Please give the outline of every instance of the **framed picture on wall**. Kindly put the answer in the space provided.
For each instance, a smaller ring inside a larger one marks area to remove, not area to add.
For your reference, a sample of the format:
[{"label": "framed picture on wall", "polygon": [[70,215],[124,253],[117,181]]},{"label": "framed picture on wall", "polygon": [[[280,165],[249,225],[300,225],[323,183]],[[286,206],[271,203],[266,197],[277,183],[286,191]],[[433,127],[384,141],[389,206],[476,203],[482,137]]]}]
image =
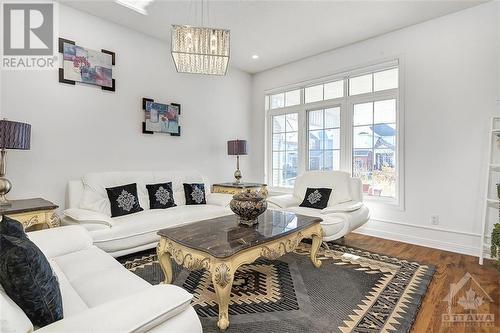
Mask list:
[{"label": "framed picture on wall", "polygon": [[115,63],[115,53],[110,51],[104,50],[98,51],[79,46],[72,41],[61,38],[59,40],[59,52],[63,54],[63,67],[59,69],[59,81],[63,83],[74,84],[78,82],[100,86],[104,90],[115,91],[115,81],[112,76],[113,74],[113,66]]},{"label": "framed picture on wall", "polygon": [[143,133],[149,134],[158,133],[166,133],[175,136],[180,136],[179,114],[180,116],[181,105],[174,103],[170,104],[156,103],[153,99],[143,98],[143,109],[145,113],[145,121],[143,124]]}]

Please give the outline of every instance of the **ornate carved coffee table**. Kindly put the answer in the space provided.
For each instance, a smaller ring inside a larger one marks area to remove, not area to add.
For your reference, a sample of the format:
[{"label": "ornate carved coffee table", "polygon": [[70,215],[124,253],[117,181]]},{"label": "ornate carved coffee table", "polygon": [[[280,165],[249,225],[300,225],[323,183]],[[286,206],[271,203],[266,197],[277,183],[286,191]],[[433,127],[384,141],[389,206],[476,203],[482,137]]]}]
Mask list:
[{"label": "ornate carved coffee table", "polygon": [[217,298],[219,313],[217,326],[224,331],[229,325],[228,308],[234,274],[241,265],[253,263],[256,259],[263,257],[274,260],[285,254],[293,251],[303,238],[312,238],[311,252],[310,257],[315,267],[320,267],[321,261],[315,257],[322,242],[323,233],[320,224],[321,218],[308,217],[287,212],[268,210],[259,217],[259,224],[252,227],[240,226],[236,215],[226,216],[194,223],[179,227],[164,229],[157,232],[161,237],[157,250],[159,261],[165,276],[165,283],[172,283],[172,273],[171,259],[189,270],[198,270],[203,268],[210,271]]}]

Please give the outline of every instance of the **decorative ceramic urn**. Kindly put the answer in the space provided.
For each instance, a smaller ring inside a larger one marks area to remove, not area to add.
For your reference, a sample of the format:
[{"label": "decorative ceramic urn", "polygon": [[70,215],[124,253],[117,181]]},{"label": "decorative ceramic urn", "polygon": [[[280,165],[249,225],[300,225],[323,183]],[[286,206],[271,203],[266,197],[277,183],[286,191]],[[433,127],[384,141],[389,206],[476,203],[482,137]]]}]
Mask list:
[{"label": "decorative ceramic urn", "polygon": [[239,216],[239,222],[244,225],[251,226],[258,223],[257,217],[262,214],[267,208],[267,201],[263,195],[254,191],[248,190],[234,195],[230,203],[230,208],[235,214]]}]

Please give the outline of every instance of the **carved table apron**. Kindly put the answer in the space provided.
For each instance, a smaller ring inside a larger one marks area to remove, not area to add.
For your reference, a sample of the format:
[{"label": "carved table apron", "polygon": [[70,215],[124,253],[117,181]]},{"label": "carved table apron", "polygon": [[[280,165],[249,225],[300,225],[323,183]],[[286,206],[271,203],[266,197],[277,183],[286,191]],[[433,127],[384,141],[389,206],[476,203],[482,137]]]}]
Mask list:
[{"label": "carved table apron", "polygon": [[312,238],[312,243],[310,257],[312,262],[315,267],[320,268],[321,262],[317,257],[317,252],[322,242],[323,230],[318,222],[304,229],[267,242],[262,243],[236,253],[226,258],[217,258],[203,251],[192,249],[177,243],[165,236],[162,236],[157,247],[157,252],[159,261],[165,276],[165,283],[169,284],[172,282],[173,274],[171,259],[188,270],[198,270],[203,268],[210,272],[216,294],[219,311],[217,326],[224,331],[229,325],[228,309],[233,282],[234,274],[241,265],[250,264],[261,257],[274,260],[288,253],[294,251],[303,238]]}]

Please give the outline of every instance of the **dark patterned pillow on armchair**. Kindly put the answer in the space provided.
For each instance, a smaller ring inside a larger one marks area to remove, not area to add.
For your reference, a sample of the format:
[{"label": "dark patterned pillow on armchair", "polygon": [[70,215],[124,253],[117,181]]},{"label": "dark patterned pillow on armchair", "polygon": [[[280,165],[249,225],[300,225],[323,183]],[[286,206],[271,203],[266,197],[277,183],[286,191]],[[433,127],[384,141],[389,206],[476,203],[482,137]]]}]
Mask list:
[{"label": "dark patterned pillow on armchair", "polygon": [[328,188],[307,188],[305,196],[303,201],[300,205],[300,207],[305,207],[319,209],[323,209],[327,207],[330,196],[332,189]]}]

